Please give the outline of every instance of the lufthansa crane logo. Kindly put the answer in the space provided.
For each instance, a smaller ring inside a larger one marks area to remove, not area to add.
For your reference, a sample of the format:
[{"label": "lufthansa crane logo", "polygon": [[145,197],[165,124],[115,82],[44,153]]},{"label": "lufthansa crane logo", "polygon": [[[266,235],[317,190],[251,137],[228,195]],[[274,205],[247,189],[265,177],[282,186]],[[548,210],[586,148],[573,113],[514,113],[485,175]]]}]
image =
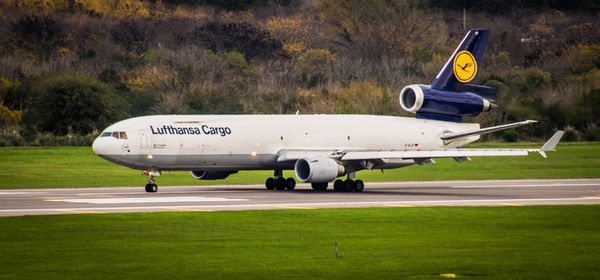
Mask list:
[{"label": "lufthansa crane logo", "polygon": [[474,79],[477,73],[477,65],[476,61],[474,57],[470,52],[466,51],[461,51],[456,55],[454,59],[453,68],[454,74],[457,80],[462,83],[467,83]]}]

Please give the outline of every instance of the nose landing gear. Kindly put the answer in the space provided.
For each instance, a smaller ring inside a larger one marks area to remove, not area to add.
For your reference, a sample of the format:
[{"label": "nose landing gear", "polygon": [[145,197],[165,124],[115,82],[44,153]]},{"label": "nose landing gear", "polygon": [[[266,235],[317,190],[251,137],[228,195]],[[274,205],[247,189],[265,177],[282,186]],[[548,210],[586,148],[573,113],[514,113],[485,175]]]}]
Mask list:
[{"label": "nose landing gear", "polygon": [[143,170],[142,175],[150,175],[150,177],[147,181],[147,183],[145,186],[145,191],[148,192],[157,192],[158,188],[158,187],[155,183],[154,178],[155,174],[156,176],[160,176],[160,171],[156,170],[150,170],[150,172],[146,171],[144,171]]},{"label": "nose landing gear", "polygon": [[158,187],[154,182],[154,177],[155,176],[151,175],[149,180],[148,181],[148,182],[145,186],[145,191],[148,192],[157,192],[158,188]]}]

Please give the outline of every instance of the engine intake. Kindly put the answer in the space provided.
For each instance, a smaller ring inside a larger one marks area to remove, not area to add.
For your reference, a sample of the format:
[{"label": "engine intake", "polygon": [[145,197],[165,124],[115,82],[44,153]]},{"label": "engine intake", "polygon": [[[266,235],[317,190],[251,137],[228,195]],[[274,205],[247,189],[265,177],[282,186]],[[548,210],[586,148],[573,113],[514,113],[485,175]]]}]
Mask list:
[{"label": "engine intake", "polygon": [[423,85],[409,85],[402,90],[399,96],[400,104],[405,111],[417,114],[417,118],[428,118],[444,120],[460,121],[462,117],[469,116],[476,116],[485,111],[489,111],[491,107],[489,101],[477,94],[469,92],[464,92],[450,91],[434,89],[429,86]]},{"label": "engine intake", "polygon": [[194,178],[202,180],[211,180],[224,179],[230,175],[238,172],[237,170],[217,171],[193,170],[195,171],[191,171],[191,174]]},{"label": "engine intake", "polygon": [[330,158],[324,157],[313,158],[301,159],[297,160],[295,164],[295,172],[296,176],[299,180],[303,182],[318,183],[323,183],[328,182],[333,180],[337,177],[341,176],[345,174],[345,170],[344,166],[339,164],[334,160]]}]

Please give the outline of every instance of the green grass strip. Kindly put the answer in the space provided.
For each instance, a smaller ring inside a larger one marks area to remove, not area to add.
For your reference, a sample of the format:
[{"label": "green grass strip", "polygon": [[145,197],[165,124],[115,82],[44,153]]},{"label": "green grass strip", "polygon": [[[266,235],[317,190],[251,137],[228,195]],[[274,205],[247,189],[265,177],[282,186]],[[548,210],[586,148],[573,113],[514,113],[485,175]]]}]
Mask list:
[{"label": "green grass strip", "polygon": [[[437,164],[428,164],[424,166],[414,166],[381,172],[380,170],[364,171],[358,172],[358,178],[367,182],[384,181],[501,179],[556,178],[600,178],[600,142],[592,143],[568,143],[559,145],[556,152],[548,152],[549,159],[545,159],[536,154],[531,154],[526,157],[477,157],[468,162],[458,163],[451,159],[436,159]],[[140,172],[108,162],[96,156],[89,147],[57,147],[55,148],[0,148],[0,189],[15,188],[93,187],[106,186],[143,186],[147,177],[142,177]],[[242,184],[261,184],[269,177],[273,175],[273,171],[242,171],[224,180],[196,180],[187,172],[166,172],[156,180],[159,186],[172,185]],[[498,147],[502,148],[519,147],[537,147],[542,143],[527,143],[525,144],[479,144],[471,147]],[[289,177],[294,176],[293,171],[285,171],[284,176]]]},{"label": "green grass strip", "polygon": [[[299,210],[282,210],[227,212],[104,214],[11,217],[0,218],[0,279],[311,279],[441,279],[440,274],[451,273],[466,279],[597,279],[600,256],[600,205],[579,206],[391,208]],[[339,256],[334,255],[337,242]]]}]

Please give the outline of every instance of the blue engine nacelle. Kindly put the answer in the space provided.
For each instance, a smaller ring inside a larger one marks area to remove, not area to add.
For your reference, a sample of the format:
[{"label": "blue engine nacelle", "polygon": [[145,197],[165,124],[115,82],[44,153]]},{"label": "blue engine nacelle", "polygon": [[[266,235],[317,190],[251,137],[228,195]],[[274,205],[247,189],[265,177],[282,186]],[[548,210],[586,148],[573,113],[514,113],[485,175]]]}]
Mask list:
[{"label": "blue engine nacelle", "polygon": [[489,111],[491,107],[489,101],[477,94],[469,92],[462,92],[442,90],[432,88],[426,85],[407,85],[400,93],[399,98],[400,104],[404,110],[416,114],[418,118],[423,118],[450,121],[461,121],[462,117],[471,116],[477,116],[482,112]]}]

